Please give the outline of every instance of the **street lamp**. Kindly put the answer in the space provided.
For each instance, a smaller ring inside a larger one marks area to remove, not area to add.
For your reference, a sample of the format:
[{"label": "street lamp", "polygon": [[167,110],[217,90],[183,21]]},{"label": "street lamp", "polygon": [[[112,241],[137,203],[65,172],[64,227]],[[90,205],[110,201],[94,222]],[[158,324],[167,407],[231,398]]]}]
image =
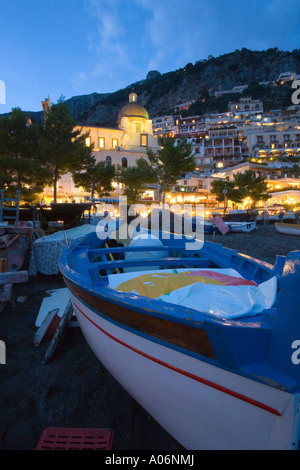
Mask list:
[{"label": "street lamp", "polygon": [[227,201],[227,192],[226,185],[225,183],[225,188],[223,189],[224,201],[224,214],[226,213]]}]

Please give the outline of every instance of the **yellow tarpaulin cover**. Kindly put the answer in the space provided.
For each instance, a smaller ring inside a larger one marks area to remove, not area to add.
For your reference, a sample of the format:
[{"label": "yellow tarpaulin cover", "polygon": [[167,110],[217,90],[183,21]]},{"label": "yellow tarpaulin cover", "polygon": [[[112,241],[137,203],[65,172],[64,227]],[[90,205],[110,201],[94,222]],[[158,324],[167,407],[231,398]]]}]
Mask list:
[{"label": "yellow tarpaulin cover", "polygon": [[133,291],[138,294],[152,298],[157,298],[163,295],[166,295],[175,290],[200,282],[204,284],[217,285],[221,286],[256,285],[254,282],[246,280],[242,278],[212,271],[195,271],[177,272],[175,269],[174,272],[163,273],[165,272],[147,273],[143,274],[122,283],[117,287],[118,290],[129,293]]}]

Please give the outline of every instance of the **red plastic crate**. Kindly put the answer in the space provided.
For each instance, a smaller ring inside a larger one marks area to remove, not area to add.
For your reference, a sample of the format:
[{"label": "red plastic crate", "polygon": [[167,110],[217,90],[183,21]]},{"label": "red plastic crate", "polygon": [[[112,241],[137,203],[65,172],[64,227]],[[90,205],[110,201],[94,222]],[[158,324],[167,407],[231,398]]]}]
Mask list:
[{"label": "red plastic crate", "polygon": [[112,450],[113,431],[111,429],[101,428],[51,428],[44,429],[44,431],[36,448],[36,450]]}]

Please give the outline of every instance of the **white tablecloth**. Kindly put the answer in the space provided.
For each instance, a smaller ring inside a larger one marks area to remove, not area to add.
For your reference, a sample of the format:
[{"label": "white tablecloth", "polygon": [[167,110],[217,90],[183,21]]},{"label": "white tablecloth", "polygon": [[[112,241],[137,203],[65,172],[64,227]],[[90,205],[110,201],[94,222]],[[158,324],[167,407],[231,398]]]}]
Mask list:
[{"label": "white tablecloth", "polygon": [[69,244],[91,232],[96,230],[97,226],[86,224],[72,229],[57,232],[51,235],[42,237],[33,242],[32,244],[29,269],[29,275],[36,275],[38,271],[39,273],[50,275],[59,273],[58,262],[63,251]]}]

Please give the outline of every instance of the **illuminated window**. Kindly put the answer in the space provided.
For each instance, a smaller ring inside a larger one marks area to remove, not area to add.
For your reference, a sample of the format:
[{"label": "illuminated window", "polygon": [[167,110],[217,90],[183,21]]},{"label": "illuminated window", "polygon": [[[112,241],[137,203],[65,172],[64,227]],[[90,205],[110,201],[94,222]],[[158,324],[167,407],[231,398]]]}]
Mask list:
[{"label": "illuminated window", "polygon": [[143,147],[147,147],[148,145],[148,135],[146,134],[141,134],[140,137],[140,145]]},{"label": "illuminated window", "polygon": [[98,141],[99,145],[99,148],[105,148],[105,138],[103,137],[99,137],[99,143]]},{"label": "illuminated window", "polygon": [[90,146],[91,144],[91,137],[87,137],[85,140],[85,142],[86,146]]},{"label": "illuminated window", "polygon": [[118,146],[118,139],[112,139],[112,148],[116,148],[114,147]]}]

